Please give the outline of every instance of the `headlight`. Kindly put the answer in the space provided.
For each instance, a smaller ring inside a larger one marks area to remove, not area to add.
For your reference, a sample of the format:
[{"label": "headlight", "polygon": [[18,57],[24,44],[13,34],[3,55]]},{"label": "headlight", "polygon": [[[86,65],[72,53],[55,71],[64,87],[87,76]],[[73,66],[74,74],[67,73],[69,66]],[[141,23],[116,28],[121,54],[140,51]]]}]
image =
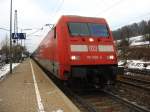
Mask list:
[{"label": "headlight", "polygon": [[115,58],[114,55],[111,55],[106,58],[112,60]]},{"label": "headlight", "polygon": [[89,41],[92,42],[95,40],[93,38],[89,38]]},{"label": "headlight", "polygon": [[71,60],[80,60],[80,56],[71,56]]}]

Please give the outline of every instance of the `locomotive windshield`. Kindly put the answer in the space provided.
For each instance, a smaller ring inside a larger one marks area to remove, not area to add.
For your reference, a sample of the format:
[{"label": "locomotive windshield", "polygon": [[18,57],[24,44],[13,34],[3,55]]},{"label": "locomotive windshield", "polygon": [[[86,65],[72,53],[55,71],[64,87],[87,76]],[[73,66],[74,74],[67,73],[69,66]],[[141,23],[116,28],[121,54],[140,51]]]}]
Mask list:
[{"label": "locomotive windshield", "polygon": [[109,33],[106,25],[102,24],[92,23],[78,23],[72,22],[74,23],[70,23],[68,24],[70,33],[72,36],[85,36],[100,37],[108,37],[109,35]]},{"label": "locomotive windshield", "polygon": [[76,36],[80,36],[78,35],[83,36],[89,36],[90,35],[89,32],[88,25],[85,23],[69,23],[69,27],[71,35]]}]

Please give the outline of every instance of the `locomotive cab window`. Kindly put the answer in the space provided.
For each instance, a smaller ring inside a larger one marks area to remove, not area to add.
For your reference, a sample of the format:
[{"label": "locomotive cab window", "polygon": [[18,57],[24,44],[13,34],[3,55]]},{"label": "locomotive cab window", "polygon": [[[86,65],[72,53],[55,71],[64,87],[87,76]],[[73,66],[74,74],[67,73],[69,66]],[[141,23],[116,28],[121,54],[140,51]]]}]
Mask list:
[{"label": "locomotive cab window", "polygon": [[69,23],[69,30],[72,36],[89,36],[89,34],[88,25],[85,23]]},{"label": "locomotive cab window", "polygon": [[84,36],[99,37],[108,37],[109,35],[109,34],[108,30],[107,25],[100,24],[94,23],[82,23],[72,22],[68,24],[69,31],[72,36]]},{"label": "locomotive cab window", "polygon": [[108,37],[109,35],[109,33],[106,25],[99,24],[89,23],[88,23],[91,34],[91,36],[96,37]]}]

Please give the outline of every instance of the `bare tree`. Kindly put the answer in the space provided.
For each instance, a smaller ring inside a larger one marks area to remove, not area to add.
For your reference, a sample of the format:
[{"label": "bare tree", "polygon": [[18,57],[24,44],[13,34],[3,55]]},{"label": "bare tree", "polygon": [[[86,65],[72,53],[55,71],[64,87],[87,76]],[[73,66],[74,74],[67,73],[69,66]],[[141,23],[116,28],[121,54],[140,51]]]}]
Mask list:
[{"label": "bare tree", "polygon": [[[26,48],[18,44],[19,45],[13,45],[12,48],[13,61],[15,62],[19,62],[17,61],[21,60],[22,54],[24,52],[26,52]],[[9,51],[9,40],[7,34],[5,38],[1,43],[1,54],[5,55],[7,63],[9,60],[9,56],[10,58]]]}]

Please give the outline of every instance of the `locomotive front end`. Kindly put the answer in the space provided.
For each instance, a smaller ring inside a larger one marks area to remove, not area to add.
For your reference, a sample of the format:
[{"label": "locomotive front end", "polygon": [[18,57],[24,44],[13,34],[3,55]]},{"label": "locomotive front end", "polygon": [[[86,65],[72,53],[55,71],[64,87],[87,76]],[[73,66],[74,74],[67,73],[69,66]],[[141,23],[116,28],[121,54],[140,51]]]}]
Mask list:
[{"label": "locomotive front end", "polygon": [[106,22],[104,19],[92,18],[87,18],[84,21],[82,17],[81,22],[79,19],[76,21],[71,21],[67,23],[69,36],[68,35],[69,43],[69,48],[70,67],[70,71],[67,73],[68,77],[75,78],[85,78],[90,82],[100,84],[105,84],[114,83],[115,79],[116,79],[117,63],[117,59],[115,47],[113,41],[112,35]]}]

